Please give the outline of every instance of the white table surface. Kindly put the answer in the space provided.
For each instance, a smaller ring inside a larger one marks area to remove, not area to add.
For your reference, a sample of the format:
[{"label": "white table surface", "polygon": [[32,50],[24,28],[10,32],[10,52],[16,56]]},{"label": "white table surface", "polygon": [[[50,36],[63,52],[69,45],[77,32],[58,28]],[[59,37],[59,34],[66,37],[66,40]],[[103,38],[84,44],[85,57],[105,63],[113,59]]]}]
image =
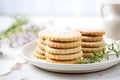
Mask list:
[{"label": "white table surface", "polygon": [[[11,73],[5,76],[0,76],[0,80],[120,80],[120,64],[117,64],[117,65],[110,68],[106,70],[92,73],[80,74],[72,74],[56,73],[52,72],[41,69],[34,66],[28,63],[26,63],[17,70],[15,70]],[[102,22],[100,18],[73,18],[65,17],[67,18],[61,17],[53,17],[55,18],[49,17],[50,18],[44,17],[39,17],[41,18],[33,17],[35,18],[31,18],[31,21],[42,25],[43,26],[51,27],[51,25],[52,23],[52,27],[56,27],[54,26],[61,27],[72,27],[72,28],[80,26],[90,26],[99,27],[103,26]],[[4,56],[0,56],[0,72],[3,71],[9,67],[7,66],[11,66],[10,65],[14,60],[16,56],[16,55],[21,53],[21,48],[14,49],[14,48],[12,49],[5,45],[3,45],[2,49],[4,53]],[[0,17],[0,30],[6,29],[7,28],[10,23],[11,25],[11,20],[7,17]],[[49,22],[50,24],[48,24]]]}]

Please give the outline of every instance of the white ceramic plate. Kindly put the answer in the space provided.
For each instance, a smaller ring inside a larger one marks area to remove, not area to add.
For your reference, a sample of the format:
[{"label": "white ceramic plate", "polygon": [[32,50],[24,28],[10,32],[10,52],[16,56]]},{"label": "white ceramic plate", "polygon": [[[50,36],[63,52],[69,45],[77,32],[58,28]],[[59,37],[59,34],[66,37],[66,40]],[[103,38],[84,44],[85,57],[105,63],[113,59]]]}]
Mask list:
[{"label": "white ceramic plate", "polygon": [[[82,73],[93,72],[103,70],[111,67],[119,63],[120,62],[120,58],[113,58],[109,60],[107,61],[97,63],[89,64],[55,64],[47,63],[46,61],[42,60],[35,59],[32,55],[33,51],[35,48],[37,44],[36,45],[36,41],[32,42],[28,44],[25,46],[24,47],[22,53],[23,51],[22,56],[25,57],[23,58],[27,60],[28,63],[29,61],[29,63],[34,65],[40,68],[47,70],[56,72],[69,73]],[[113,57],[113,55],[109,56],[111,57],[111,56]]]}]

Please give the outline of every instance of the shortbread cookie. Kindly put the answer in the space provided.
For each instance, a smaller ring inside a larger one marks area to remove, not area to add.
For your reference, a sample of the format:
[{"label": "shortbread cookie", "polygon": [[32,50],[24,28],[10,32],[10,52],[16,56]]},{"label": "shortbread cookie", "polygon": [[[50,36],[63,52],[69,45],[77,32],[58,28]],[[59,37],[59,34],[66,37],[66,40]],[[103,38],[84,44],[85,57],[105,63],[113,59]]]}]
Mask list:
[{"label": "shortbread cookie", "polygon": [[46,40],[44,39],[39,38],[38,41],[43,44],[46,45]]},{"label": "shortbread cookie", "polygon": [[103,43],[103,41],[98,41],[100,42],[82,42],[81,46],[83,47],[81,48],[97,48],[103,46],[104,41]]},{"label": "shortbread cookie", "polygon": [[46,43],[47,45],[54,48],[58,48],[63,49],[72,48],[79,47],[81,45],[81,41],[69,42],[57,42],[49,40],[47,40]]},{"label": "shortbread cookie", "polygon": [[37,42],[40,49],[45,50],[45,46],[47,45],[45,45],[38,41],[39,42]]},{"label": "shortbread cookie", "polygon": [[82,41],[85,42],[95,42],[102,41],[103,40],[103,36],[82,36]]},{"label": "shortbread cookie", "polygon": [[72,60],[77,59],[83,56],[83,53],[81,52],[70,54],[65,54],[61,55],[51,54],[47,52],[44,54],[49,58],[57,60]]},{"label": "shortbread cookie", "polygon": [[81,62],[83,62],[84,57],[80,57],[77,62],[77,64],[81,64]]},{"label": "shortbread cookie", "polygon": [[80,32],[82,35],[87,36],[101,36],[105,34],[105,30],[104,29],[92,28],[83,28],[85,29],[82,28],[80,29],[76,29],[76,31]]},{"label": "shortbread cookie", "polygon": [[47,62],[51,63],[64,64],[76,64],[78,61],[78,59],[70,60],[62,60],[62,61],[49,58],[45,59],[47,60]]},{"label": "shortbread cookie", "polygon": [[89,57],[93,55],[93,53],[83,53],[83,57],[89,58]]},{"label": "shortbread cookie", "polygon": [[64,31],[54,31],[53,33],[53,31],[49,33],[48,39],[52,41],[64,42],[75,41],[81,40],[81,34],[79,32],[71,31],[66,31],[62,30]]},{"label": "shortbread cookie", "polygon": [[36,52],[42,55],[45,55],[45,51],[40,48],[37,46],[35,50],[35,52]]},{"label": "shortbread cookie", "polygon": [[99,51],[103,48],[101,47],[99,48],[82,48],[83,53],[90,53]]},{"label": "shortbread cookie", "polygon": [[38,59],[46,59],[46,56],[44,55],[42,55],[36,52],[34,52],[33,56]]},{"label": "shortbread cookie", "polygon": [[46,40],[48,36],[49,35],[48,30],[42,30],[44,31],[40,31],[38,34],[38,35],[41,39]]},{"label": "shortbread cookie", "polygon": [[82,49],[81,46],[75,48],[67,49],[58,49],[52,48],[48,46],[46,46],[45,49],[48,53],[55,54],[69,54],[81,52]]}]

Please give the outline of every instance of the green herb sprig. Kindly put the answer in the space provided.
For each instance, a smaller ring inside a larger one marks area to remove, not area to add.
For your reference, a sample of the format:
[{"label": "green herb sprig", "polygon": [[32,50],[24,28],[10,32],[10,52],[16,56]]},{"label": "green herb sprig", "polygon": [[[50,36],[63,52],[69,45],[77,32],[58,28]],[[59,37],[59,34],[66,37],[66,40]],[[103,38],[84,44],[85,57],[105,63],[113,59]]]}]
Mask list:
[{"label": "green herb sprig", "polygon": [[109,54],[110,52],[115,54],[117,58],[120,56],[120,41],[113,41],[112,43],[107,45],[107,50]]},{"label": "green herb sprig", "polygon": [[109,44],[105,44],[101,50],[97,52],[95,52],[88,58],[84,58],[80,63],[80,61],[77,63],[84,64],[89,64],[93,63],[100,62],[105,59],[105,60],[109,60],[110,54],[110,53],[114,53],[116,56],[116,58],[119,58],[120,54],[120,41],[113,41],[113,42]]},{"label": "green herb sprig", "polygon": [[84,58],[82,62],[82,64],[86,64],[91,63],[100,62],[104,59],[109,60],[109,54],[107,53],[105,48],[102,48],[100,51],[96,52],[95,52],[88,58]]}]

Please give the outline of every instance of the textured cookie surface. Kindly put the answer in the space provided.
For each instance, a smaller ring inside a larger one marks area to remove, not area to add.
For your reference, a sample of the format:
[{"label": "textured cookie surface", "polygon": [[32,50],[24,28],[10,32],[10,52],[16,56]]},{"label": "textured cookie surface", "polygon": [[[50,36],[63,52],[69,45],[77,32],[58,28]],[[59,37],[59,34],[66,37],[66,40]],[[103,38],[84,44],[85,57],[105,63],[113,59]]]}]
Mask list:
[{"label": "textured cookie surface", "polygon": [[45,48],[48,53],[55,54],[69,54],[74,53],[81,52],[82,49],[81,46],[75,48],[67,49],[58,49],[52,48],[48,46],[45,47]]},{"label": "textured cookie surface", "polygon": [[61,60],[56,60],[49,58],[45,59],[47,60],[47,62],[51,63],[64,64],[76,64],[78,61],[78,59],[72,60],[65,60],[59,61]]},{"label": "textured cookie surface", "polygon": [[41,43],[42,42],[37,41],[37,43],[40,49],[45,50],[45,46],[47,46]]},{"label": "textured cookie surface", "polygon": [[64,30],[62,31],[53,31],[49,32],[49,34],[48,39],[54,41],[67,42],[72,41],[76,41],[81,40],[81,33],[74,31],[68,31]]},{"label": "textured cookie surface", "polygon": [[99,51],[103,48],[101,47],[99,48],[82,48],[83,53],[90,53],[94,52]]},{"label": "textured cookie surface", "polygon": [[48,31],[49,30],[42,30],[44,31],[40,31],[38,34],[38,37],[44,40],[46,40],[47,39],[49,34]]},{"label": "textured cookie surface", "polygon": [[82,36],[82,41],[85,42],[95,42],[102,41],[103,40],[103,36]]},{"label": "textured cookie surface", "polygon": [[47,45],[54,48],[58,48],[62,49],[67,48],[72,48],[79,47],[81,45],[81,41],[69,42],[57,42],[49,40],[47,40],[46,43]]},{"label": "textured cookie surface", "polygon": [[49,58],[57,60],[72,60],[77,59],[83,56],[83,53],[81,52],[70,54],[59,55],[51,54],[47,52],[44,54]]},{"label": "textured cookie surface", "polygon": [[38,41],[43,44],[46,45],[46,40],[44,39],[39,38]]},{"label": "textured cookie surface", "polygon": [[81,48],[97,48],[103,46],[104,42],[105,41],[100,41],[98,42],[82,42],[81,46],[83,47]]},{"label": "textured cookie surface", "polygon": [[35,53],[36,52],[42,55],[45,55],[45,51],[38,47],[36,47],[35,49]]},{"label": "textured cookie surface", "polygon": [[76,31],[81,32],[82,35],[89,36],[101,36],[105,34],[105,30],[104,29],[94,28],[82,28],[80,29],[76,29]]},{"label": "textured cookie surface", "polygon": [[42,55],[36,52],[34,52],[33,56],[38,59],[46,59],[46,56],[44,55]]},{"label": "textured cookie surface", "polygon": [[89,57],[93,55],[93,53],[83,53],[83,57],[89,58]]}]

